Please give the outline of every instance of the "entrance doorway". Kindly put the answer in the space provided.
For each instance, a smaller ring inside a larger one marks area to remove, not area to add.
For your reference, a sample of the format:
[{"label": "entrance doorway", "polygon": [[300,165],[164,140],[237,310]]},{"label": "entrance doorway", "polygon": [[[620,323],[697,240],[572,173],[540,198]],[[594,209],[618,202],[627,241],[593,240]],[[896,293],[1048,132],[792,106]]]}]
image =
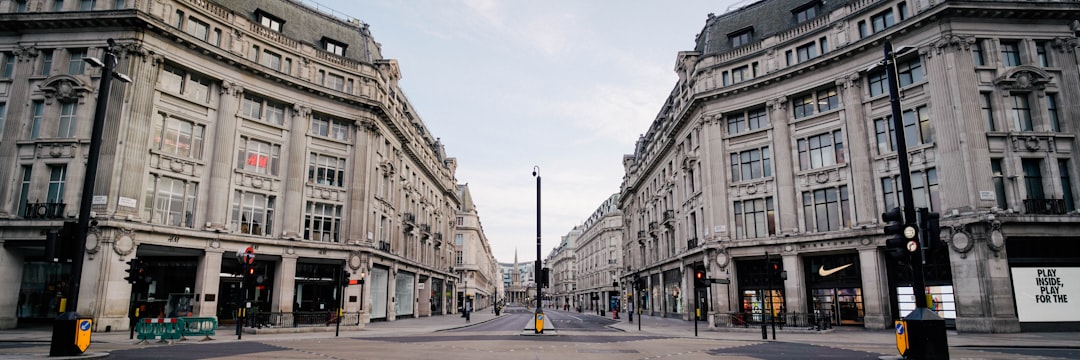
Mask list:
[{"label": "entrance doorway", "polygon": [[828,317],[833,324],[842,325],[864,325],[864,312],[861,288],[854,287],[852,288],[820,288],[811,290],[811,307],[814,314]]}]

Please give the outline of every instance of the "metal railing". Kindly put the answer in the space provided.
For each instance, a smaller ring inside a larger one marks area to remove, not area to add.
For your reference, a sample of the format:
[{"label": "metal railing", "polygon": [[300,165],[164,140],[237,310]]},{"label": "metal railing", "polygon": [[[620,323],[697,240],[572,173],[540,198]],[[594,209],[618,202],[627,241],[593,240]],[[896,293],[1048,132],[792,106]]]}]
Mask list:
[{"label": "metal railing", "polygon": [[1060,215],[1067,214],[1066,204],[1064,199],[1024,199],[1023,202],[1026,214]]},{"label": "metal railing", "polygon": [[[270,327],[268,328],[281,327],[308,327],[331,326],[336,325],[339,319],[337,315],[331,311],[316,311],[312,312],[293,312],[289,313],[281,312],[255,312],[249,313],[245,324],[248,327],[259,328]],[[340,319],[343,326],[355,326],[360,324],[360,313],[344,313]]]},{"label": "metal railing", "polygon": [[[776,325],[780,329],[787,327],[792,329],[821,330],[829,329],[833,327],[831,313],[780,313],[775,316]],[[736,312],[734,313],[719,313],[714,315],[714,322],[717,327],[746,327],[759,326],[763,324],[772,325],[773,317],[767,313],[758,313]]]}]

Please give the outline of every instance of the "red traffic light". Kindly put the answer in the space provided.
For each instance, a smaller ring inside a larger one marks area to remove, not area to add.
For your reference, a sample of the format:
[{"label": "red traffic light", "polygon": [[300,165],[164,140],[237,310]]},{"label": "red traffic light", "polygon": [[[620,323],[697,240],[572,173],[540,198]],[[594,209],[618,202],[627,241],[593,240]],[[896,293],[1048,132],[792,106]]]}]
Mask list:
[{"label": "red traffic light", "polygon": [[695,274],[695,278],[699,280],[704,279],[704,272],[702,271],[696,271]]}]

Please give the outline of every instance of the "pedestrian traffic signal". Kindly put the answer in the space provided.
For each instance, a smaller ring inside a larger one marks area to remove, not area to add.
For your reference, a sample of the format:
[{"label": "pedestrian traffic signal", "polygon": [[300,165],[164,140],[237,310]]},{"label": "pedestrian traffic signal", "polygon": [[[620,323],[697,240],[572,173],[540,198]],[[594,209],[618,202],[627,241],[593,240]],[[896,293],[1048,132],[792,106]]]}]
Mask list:
[{"label": "pedestrian traffic signal", "polygon": [[910,258],[910,254],[920,249],[917,239],[918,231],[914,225],[908,224],[904,221],[903,213],[899,207],[896,207],[882,214],[882,221],[886,223],[884,229],[884,233],[892,236],[886,240],[886,248],[890,250],[890,255],[902,262],[907,262]]},{"label": "pedestrian traffic signal", "polygon": [[709,286],[710,282],[705,273],[704,269],[695,269],[694,272],[694,279],[695,287],[700,288],[704,288]]},{"label": "pedestrian traffic signal", "polygon": [[767,269],[768,273],[774,280],[783,281],[787,279],[787,275],[782,266],[781,260],[777,259],[768,259]]},{"label": "pedestrian traffic signal", "polygon": [[125,271],[129,274],[124,279],[130,283],[128,284],[141,284],[150,283],[152,279],[147,271],[145,262],[138,258],[133,258],[126,262],[130,267]]},{"label": "pedestrian traffic signal", "polygon": [[250,285],[254,285],[256,282],[256,270],[254,265],[243,264],[242,269],[242,278],[243,282]]}]

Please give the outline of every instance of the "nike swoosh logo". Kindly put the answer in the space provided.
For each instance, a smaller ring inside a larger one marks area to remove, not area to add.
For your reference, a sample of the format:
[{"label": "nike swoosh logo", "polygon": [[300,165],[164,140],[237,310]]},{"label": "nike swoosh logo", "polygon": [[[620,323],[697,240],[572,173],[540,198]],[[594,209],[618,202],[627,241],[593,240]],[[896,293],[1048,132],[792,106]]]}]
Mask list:
[{"label": "nike swoosh logo", "polygon": [[849,264],[841,266],[835,268],[826,270],[823,265],[820,267],[818,272],[820,276],[825,277],[829,276],[833,274],[849,267],[853,265],[854,264]]}]

